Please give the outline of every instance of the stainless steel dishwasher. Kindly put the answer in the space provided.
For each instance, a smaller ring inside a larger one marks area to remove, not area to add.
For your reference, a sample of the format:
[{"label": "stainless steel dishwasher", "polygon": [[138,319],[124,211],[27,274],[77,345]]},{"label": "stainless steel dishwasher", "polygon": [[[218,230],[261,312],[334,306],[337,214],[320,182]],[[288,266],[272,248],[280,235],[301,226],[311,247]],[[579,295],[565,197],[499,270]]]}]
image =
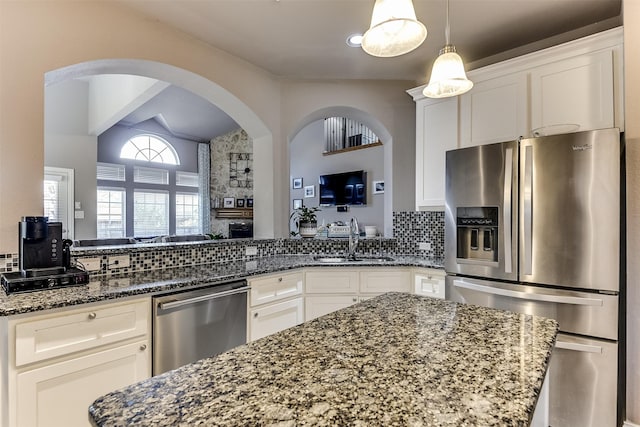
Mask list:
[{"label": "stainless steel dishwasher", "polygon": [[247,342],[247,296],[249,288],[245,280],[220,284],[195,290],[161,295],[153,298],[153,359],[152,370],[154,376],[203,358],[219,354]]}]

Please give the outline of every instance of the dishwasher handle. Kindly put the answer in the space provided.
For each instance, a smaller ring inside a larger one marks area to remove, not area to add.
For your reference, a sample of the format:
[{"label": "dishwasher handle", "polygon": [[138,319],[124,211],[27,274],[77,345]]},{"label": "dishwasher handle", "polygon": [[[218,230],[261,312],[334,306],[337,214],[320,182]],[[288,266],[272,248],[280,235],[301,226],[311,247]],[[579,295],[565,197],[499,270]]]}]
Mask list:
[{"label": "dishwasher handle", "polygon": [[238,288],[220,292],[215,292],[191,298],[166,302],[162,302],[158,304],[158,310],[166,310],[183,306],[193,304],[204,301],[211,300],[228,296],[248,292],[251,286],[246,286]]}]

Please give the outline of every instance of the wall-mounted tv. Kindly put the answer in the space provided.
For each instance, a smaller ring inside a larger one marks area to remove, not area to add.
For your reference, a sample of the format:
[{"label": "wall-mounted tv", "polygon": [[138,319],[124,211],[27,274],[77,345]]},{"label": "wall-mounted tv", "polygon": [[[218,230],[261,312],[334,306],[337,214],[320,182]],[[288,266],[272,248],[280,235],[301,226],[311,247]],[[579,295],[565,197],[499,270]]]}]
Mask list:
[{"label": "wall-mounted tv", "polygon": [[367,181],[365,170],[355,171],[319,176],[319,194],[320,198],[319,203],[322,206],[345,205],[366,205],[366,198],[367,190],[366,185]]}]

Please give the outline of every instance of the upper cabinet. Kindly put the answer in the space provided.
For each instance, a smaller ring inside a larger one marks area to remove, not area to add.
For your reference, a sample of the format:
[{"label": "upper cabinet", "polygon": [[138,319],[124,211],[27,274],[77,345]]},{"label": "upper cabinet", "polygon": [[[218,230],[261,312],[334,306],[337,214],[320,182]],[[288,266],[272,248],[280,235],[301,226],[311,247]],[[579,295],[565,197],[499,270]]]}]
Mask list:
[{"label": "upper cabinet", "polygon": [[526,74],[520,73],[512,75],[475,82],[472,90],[460,98],[460,147],[466,147],[517,139],[520,135],[525,135],[529,129],[528,112],[528,87]]},{"label": "upper cabinet", "polygon": [[608,49],[596,53],[583,55],[555,62],[535,69],[531,71],[531,127],[534,137],[538,134],[555,133],[553,129],[564,129],[576,131],[614,127],[614,90],[613,51]]},{"label": "upper cabinet", "polygon": [[527,137],[614,127],[624,131],[623,91],[623,34],[621,27],[470,71],[467,76],[475,83],[473,89],[461,96],[444,100],[431,100],[422,94],[423,86],[408,91],[416,103],[416,210],[442,210],[445,204],[444,166],[446,150],[512,140]]}]

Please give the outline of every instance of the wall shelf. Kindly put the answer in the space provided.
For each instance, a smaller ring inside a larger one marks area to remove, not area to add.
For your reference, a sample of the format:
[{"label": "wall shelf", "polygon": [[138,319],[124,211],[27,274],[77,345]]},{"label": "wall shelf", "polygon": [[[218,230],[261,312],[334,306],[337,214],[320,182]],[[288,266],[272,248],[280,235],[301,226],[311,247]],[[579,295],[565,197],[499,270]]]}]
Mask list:
[{"label": "wall shelf", "polygon": [[214,208],[216,218],[220,218],[239,219],[237,218],[246,219],[253,219],[253,208],[244,208]]}]

